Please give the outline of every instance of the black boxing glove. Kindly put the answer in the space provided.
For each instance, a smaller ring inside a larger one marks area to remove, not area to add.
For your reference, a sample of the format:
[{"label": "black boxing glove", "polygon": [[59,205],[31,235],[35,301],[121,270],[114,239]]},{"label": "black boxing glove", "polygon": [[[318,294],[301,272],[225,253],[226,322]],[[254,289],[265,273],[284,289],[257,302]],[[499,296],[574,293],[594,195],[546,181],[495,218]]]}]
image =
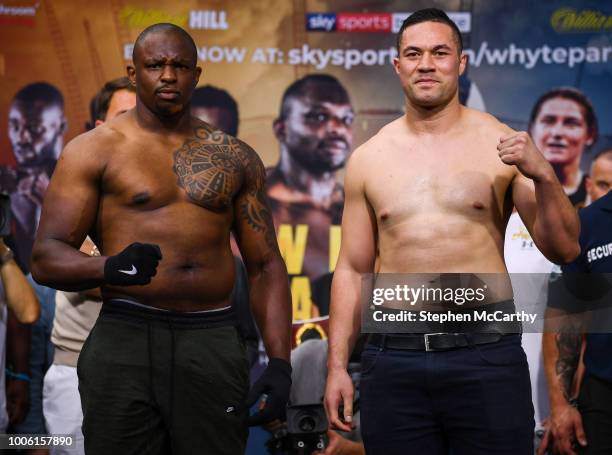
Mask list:
[{"label": "black boxing glove", "polygon": [[284,420],[285,416],[287,403],[289,399],[291,384],[291,375],[292,369],[290,363],[280,358],[270,358],[267,367],[261,376],[253,385],[248,395],[247,404],[249,408],[254,405],[262,394],[266,394],[265,400],[262,401],[263,407],[256,413],[249,416],[247,421],[249,426],[261,425],[268,422],[278,419]]},{"label": "black boxing glove", "polygon": [[161,250],[158,245],[152,244],[132,243],[117,255],[108,257],[104,266],[104,279],[106,284],[123,286],[134,285],[144,285],[150,283],[153,276],[155,276],[158,263],[162,258]]}]

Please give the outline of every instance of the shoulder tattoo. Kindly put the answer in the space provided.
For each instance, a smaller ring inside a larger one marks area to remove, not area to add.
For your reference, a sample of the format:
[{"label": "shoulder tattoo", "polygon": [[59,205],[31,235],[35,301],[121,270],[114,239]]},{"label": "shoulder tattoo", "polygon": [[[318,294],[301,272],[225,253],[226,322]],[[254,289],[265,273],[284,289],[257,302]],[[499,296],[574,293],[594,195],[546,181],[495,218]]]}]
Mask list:
[{"label": "shoulder tattoo", "polygon": [[218,130],[201,127],[194,130],[194,136],[188,138],[174,154],[174,162],[173,169],[178,178],[178,185],[183,188],[191,199],[196,203],[212,210],[221,210],[231,205],[233,197],[239,187],[242,170],[237,156],[241,145],[238,140]]},{"label": "shoulder tattoo", "polygon": [[259,157],[255,151],[245,143],[241,143],[242,146],[239,151],[239,155],[245,171],[244,190],[244,196],[239,205],[239,216],[243,217],[251,228],[256,231],[263,233],[268,246],[272,248],[276,248],[276,241],[273,221],[270,209],[267,200],[265,192],[265,169]]}]

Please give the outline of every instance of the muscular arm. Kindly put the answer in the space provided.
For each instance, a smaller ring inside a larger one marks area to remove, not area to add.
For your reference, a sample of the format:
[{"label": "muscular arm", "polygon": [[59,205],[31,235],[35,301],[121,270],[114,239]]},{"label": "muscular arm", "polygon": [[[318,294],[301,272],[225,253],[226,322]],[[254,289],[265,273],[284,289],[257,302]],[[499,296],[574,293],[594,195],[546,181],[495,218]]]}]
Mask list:
[{"label": "muscular arm", "polygon": [[526,133],[516,133],[514,137],[508,140],[505,144],[507,148],[502,152],[507,154],[501,158],[507,164],[515,164],[519,171],[512,182],[512,192],[513,202],[539,250],[551,261],[557,263],[567,263],[574,259],[580,252],[578,241],[580,226],[576,211],[565,194],[552,168]]},{"label": "muscular arm", "polygon": [[548,291],[549,306],[546,310],[543,340],[543,356],[551,408],[551,414],[549,420],[555,453],[575,455],[573,444],[577,441],[582,445],[587,445],[580,413],[570,402],[575,394],[575,385],[578,374],[583,334],[587,328],[588,320],[588,313],[576,308],[576,296],[568,287],[573,288],[576,273],[584,270],[584,254],[571,263],[562,267],[563,275],[550,281]]},{"label": "muscular arm", "polygon": [[103,283],[105,257],[93,257],[78,251],[88,232],[93,228],[97,214],[100,191],[100,178],[103,168],[99,156],[97,141],[92,140],[93,131],[76,139],[67,145],[60,158],[46,193],[36,240],[34,244],[32,258],[32,274],[39,283],[58,289],[70,291],[94,288]]},{"label": "muscular arm", "polygon": [[[360,307],[362,274],[374,272],[376,249],[376,219],[372,208],[366,198],[364,175],[367,171],[367,166],[362,162],[364,149],[356,149],[348,165],[345,180],[345,204],[342,223],[342,238],[338,262],[334,273],[330,311],[328,370],[325,398],[325,407],[330,427],[344,431],[351,431],[353,412],[354,387],[351,379],[347,372],[348,358],[354,346],[360,327]],[[339,416],[339,406],[344,405],[343,416]]]},{"label": "muscular arm", "polygon": [[263,338],[267,353],[270,358],[279,358],[289,361],[292,311],[286,267],[278,249],[271,213],[265,198],[265,169],[256,152],[241,142],[240,154],[245,170],[243,186],[234,203],[234,224],[235,236],[246,267],[249,280],[251,308]]},{"label": "muscular arm", "polygon": [[516,175],[513,187],[513,195],[514,203],[521,217],[539,250],[551,261],[557,263],[566,263],[574,259],[580,252],[578,241],[580,227],[576,211],[565,194],[553,171],[549,169],[542,178],[536,181],[531,181],[522,175]]},{"label": "muscular arm", "polygon": [[[40,307],[34,290],[15,261],[12,259],[5,264],[0,266],[0,274],[8,307],[13,311],[18,321],[22,323],[32,323],[36,321],[40,314]],[[0,255],[6,254],[7,250],[4,240],[0,239]]]},{"label": "muscular arm", "polygon": [[560,310],[547,309],[546,320],[554,318],[558,320],[555,332],[550,333],[550,326],[543,335],[543,353],[544,363],[549,390],[549,396],[552,408],[568,404],[572,396],[572,386],[579,362],[582,337],[581,332],[581,323],[571,315],[565,314],[556,315]]},{"label": "muscular arm", "polygon": [[349,162],[345,179],[345,203],[342,224],[342,238],[339,256],[332,283],[332,292],[330,309],[329,350],[328,367],[330,371],[335,369],[346,370],[348,359],[360,329],[361,280],[363,273],[373,273],[376,251],[376,220],[373,211],[366,198],[363,175],[365,170],[358,148]]}]

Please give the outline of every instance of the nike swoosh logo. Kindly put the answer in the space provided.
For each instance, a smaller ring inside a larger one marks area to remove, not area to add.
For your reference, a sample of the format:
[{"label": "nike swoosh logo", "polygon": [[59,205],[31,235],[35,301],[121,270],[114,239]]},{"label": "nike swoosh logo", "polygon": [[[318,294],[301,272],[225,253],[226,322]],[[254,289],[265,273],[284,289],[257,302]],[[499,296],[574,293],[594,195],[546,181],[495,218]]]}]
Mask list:
[{"label": "nike swoosh logo", "polygon": [[129,275],[135,275],[137,272],[137,270],[135,266],[133,264],[131,270],[118,270],[118,272],[123,273]]}]

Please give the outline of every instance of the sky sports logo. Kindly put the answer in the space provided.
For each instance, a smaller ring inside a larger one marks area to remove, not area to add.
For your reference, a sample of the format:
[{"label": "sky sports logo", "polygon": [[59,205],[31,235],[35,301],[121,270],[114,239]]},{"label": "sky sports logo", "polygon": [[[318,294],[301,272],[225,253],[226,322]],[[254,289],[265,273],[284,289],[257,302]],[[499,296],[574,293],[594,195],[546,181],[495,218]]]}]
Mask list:
[{"label": "sky sports logo", "polygon": [[[403,21],[412,13],[409,12],[405,13],[306,13],[306,31],[331,32],[383,32],[397,33],[399,30]],[[448,17],[455,22],[462,33],[468,33],[471,29],[471,12],[449,12]]]},{"label": "sky sports logo", "polygon": [[390,32],[392,28],[392,13],[308,13],[306,16],[306,30],[311,31],[315,31],[332,32],[336,31],[341,32]]}]

